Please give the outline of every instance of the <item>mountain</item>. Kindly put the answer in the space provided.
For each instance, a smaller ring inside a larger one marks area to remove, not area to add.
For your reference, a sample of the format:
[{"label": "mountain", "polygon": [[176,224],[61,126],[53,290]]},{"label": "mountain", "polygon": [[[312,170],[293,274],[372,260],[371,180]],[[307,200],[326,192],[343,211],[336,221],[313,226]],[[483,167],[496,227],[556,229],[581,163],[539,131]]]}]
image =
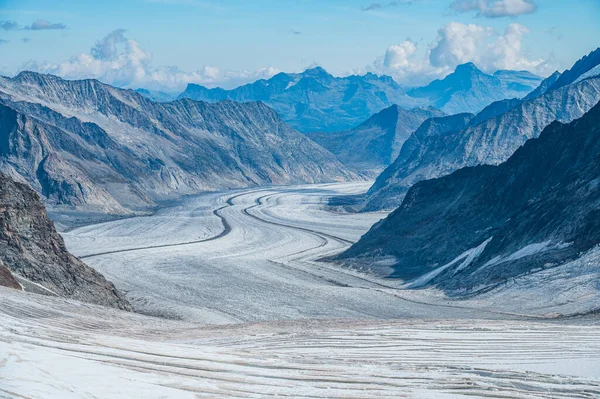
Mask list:
[{"label": "mountain", "polygon": [[355,128],[346,131],[326,133],[327,132],[307,133],[308,137],[333,153],[346,166],[366,176],[375,177],[397,157],[401,147],[410,134],[415,130],[427,119],[444,115],[442,111],[431,108],[416,108],[409,110],[405,110],[395,104],[376,114]]},{"label": "mountain", "polygon": [[156,103],[131,90],[118,89],[94,80],[68,81],[54,76],[24,72],[13,78],[0,78],[0,168],[9,174],[26,181],[53,206],[99,213],[125,214],[154,207],[158,201],[203,191],[264,184],[311,183],[349,180],[357,178],[330,153],[284,123],[275,112],[264,104],[255,102],[243,104],[227,101],[212,104],[185,99],[166,103]]},{"label": "mountain", "polygon": [[426,86],[412,89],[406,93],[412,97],[426,101],[432,106],[442,110],[448,114],[465,113],[477,113],[492,102],[515,97],[523,97],[537,87],[543,79],[526,71],[506,71],[500,70],[492,75],[487,74],[478,69],[473,63],[465,63],[457,66],[454,72],[440,80],[435,80]]},{"label": "mountain", "polygon": [[125,310],[131,310],[131,306],[119,291],[100,274],[69,253],[66,249],[63,239],[56,231],[52,222],[48,217],[38,195],[25,184],[16,182],[0,173],[0,284],[14,288],[38,293],[75,299]]},{"label": "mountain", "polygon": [[[523,102],[512,108],[507,104],[508,111],[478,123],[471,123],[461,129],[450,129],[441,134],[430,135],[424,132],[415,131],[415,137],[409,137],[396,160],[377,178],[373,186],[369,189],[367,202],[364,206],[364,210],[374,210],[384,208],[394,208],[399,206],[403,196],[412,185],[419,181],[443,176],[463,167],[481,164],[498,164],[506,160],[515,150],[529,139],[538,136],[541,131],[554,120],[568,122],[580,117],[597,103],[600,95],[600,77],[594,77],[553,90],[539,97]],[[480,118],[475,117],[475,122]]]},{"label": "mountain", "polygon": [[[554,122],[544,129],[539,138],[529,140],[505,162],[495,166],[483,165],[461,169],[447,176],[417,183],[409,191],[400,207],[375,226],[339,258],[350,265],[368,265],[376,272],[407,280],[409,288],[434,285],[454,294],[473,294],[510,281],[516,277],[559,266],[577,259],[600,242],[600,115],[600,103],[582,117],[568,124]],[[578,271],[564,270],[553,275],[565,277]]]},{"label": "mountain", "polygon": [[425,102],[408,97],[403,89],[389,76],[378,76],[371,73],[361,76],[335,77],[326,72],[323,68],[318,67],[299,73],[280,73],[267,80],[263,79],[231,90],[216,88],[211,89],[195,84],[189,84],[184,92],[179,97],[211,102],[221,101],[226,99],[240,102],[261,101],[273,108],[291,126],[303,132],[332,132],[346,130],[354,127],[376,113],[394,104],[399,105],[404,108],[412,108]]},{"label": "mountain", "polygon": [[539,86],[525,97],[524,96],[524,100],[529,100],[540,96],[546,93],[556,82],[560,77],[562,73],[555,71],[554,73],[542,81]]},{"label": "mountain", "polygon": [[600,47],[577,61],[569,70],[564,71],[554,84],[550,87],[551,91],[575,82],[588,72],[596,68],[600,65]]},{"label": "mountain", "polygon": [[138,93],[156,102],[167,102],[175,100],[179,95],[176,93],[171,93],[160,91],[153,91],[146,89],[140,88],[135,90]]}]

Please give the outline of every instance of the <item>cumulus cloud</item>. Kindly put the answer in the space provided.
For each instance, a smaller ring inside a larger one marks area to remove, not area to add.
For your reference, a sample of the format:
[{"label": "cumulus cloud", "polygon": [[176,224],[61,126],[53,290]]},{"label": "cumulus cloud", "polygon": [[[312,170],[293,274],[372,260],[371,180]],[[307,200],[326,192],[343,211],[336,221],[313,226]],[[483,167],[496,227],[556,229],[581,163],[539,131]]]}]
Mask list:
[{"label": "cumulus cloud", "polygon": [[471,24],[464,24],[456,22],[451,22],[438,30],[436,39],[423,51],[419,52],[417,43],[410,40],[406,40],[397,45],[393,45],[388,48],[383,56],[379,58],[370,66],[366,70],[390,75],[400,82],[413,85],[427,82],[432,79],[442,77],[453,71],[457,65],[469,62],[475,63],[478,67],[487,72],[493,72],[499,69],[527,70],[544,75],[553,71],[555,66],[547,60],[529,57],[523,49],[523,38],[530,31],[526,26],[516,23],[510,23],[501,34],[490,27]]},{"label": "cumulus cloud", "polygon": [[476,12],[476,16],[489,18],[510,17],[532,13],[537,10],[537,6],[534,0],[454,0],[449,7],[458,12]]},{"label": "cumulus cloud", "polygon": [[456,22],[451,22],[438,30],[438,37],[436,45],[431,49],[429,58],[431,63],[434,67],[453,67],[459,64],[475,60],[478,56],[481,49],[488,38],[494,34],[494,29],[473,24],[464,24]]},{"label": "cumulus cloud", "polygon": [[174,91],[180,91],[189,83],[197,83],[210,86],[217,85],[236,85],[260,78],[268,78],[279,72],[276,68],[264,68],[254,71],[224,71],[215,66],[204,66],[198,70],[189,72],[181,70],[175,66],[152,67],[152,53],[144,50],[136,40],[126,37],[124,29],[117,29],[96,42],[89,53],[84,53],[57,64],[44,62],[40,63],[31,61],[23,65],[22,69],[57,75],[69,79],[78,79],[93,78],[115,86],[130,88],[137,88],[142,87],[153,90]]},{"label": "cumulus cloud", "polygon": [[393,45],[389,47],[386,51],[383,62],[385,67],[392,69],[396,69],[405,68],[409,65],[411,56],[415,53],[417,49],[415,43],[409,40],[407,40],[397,45]]}]

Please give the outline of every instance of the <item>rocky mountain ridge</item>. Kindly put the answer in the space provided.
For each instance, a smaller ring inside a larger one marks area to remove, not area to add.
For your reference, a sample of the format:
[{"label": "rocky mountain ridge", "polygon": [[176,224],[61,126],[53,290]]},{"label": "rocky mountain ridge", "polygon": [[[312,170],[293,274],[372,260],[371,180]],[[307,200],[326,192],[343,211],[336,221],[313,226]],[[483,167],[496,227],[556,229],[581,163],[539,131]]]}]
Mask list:
[{"label": "rocky mountain ridge", "polygon": [[284,123],[274,111],[261,102],[239,103],[225,101],[211,104],[187,99],[164,103],[156,103],[131,90],[121,90],[94,80],[69,81],[50,75],[24,72],[13,78],[0,78],[0,167],[7,173],[28,183],[45,197],[49,205],[102,213],[123,214],[150,209],[159,201],[197,192],[263,184],[313,183],[355,179],[356,175],[343,166],[333,155]]},{"label": "rocky mountain ridge", "polygon": [[520,276],[571,262],[600,243],[600,227],[598,213],[600,204],[600,103],[582,117],[568,124],[554,122],[547,126],[538,138],[529,140],[506,161],[497,166],[485,165],[464,168],[444,177],[420,182],[410,188],[400,207],[376,225],[338,259],[346,264],[370,269],[376,273],[404,279],[413,288],[434,285],[454,295],[468,295],[487,290]]}]

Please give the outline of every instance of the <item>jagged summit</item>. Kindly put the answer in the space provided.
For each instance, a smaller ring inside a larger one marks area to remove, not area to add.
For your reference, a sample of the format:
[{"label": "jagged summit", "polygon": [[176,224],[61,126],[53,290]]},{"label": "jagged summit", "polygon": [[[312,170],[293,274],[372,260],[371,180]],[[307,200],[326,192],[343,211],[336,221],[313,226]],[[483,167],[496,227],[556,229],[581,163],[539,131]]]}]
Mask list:
[{"label": "jagged summit", "polygon": [[549,90],[554,90],[564,86],[575,82],[576,80],[587,72],[599,66],[600,64],[600,47],[578,60],[570,69],[563,72],[554,84],[551,86]]},{"label": "jagged summit", "polygon": [[365,210],[388,209],[397,207],[409,188],[419,181],[440,177],[466,166],[473,166],[481,164],[497,164],[504,161],[528,139],[535,137],[549,124],[554,121],[569,122],[581,116],[598,102],[600,91],[600,76],[592,77],[555,89],[548,88],[554,78],[561,75],[554,74],[523,100],[516,99],[499,101],[491,104],[462,126],[450,122],[443,135],[425,135],[421,138],[413,137],[408,138],[395,162],[380,175],[369,191],[369,198],[364,207]]}]

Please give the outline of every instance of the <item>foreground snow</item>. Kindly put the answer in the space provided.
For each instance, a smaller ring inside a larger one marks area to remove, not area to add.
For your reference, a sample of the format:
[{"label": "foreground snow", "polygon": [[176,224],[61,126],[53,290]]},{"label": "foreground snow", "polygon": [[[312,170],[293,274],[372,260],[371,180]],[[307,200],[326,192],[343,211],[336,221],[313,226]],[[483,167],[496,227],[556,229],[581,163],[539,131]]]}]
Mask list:
[{"label": "foreground snow", "polygon": [[405,321],[319,321],[279,322],[210,327],[120,312],[94,306],[0,289],[0,397],[63,398],[99,397],[104,398],[252,398],[275,397],[311,398],[440,398],[481,397],[516,398],[591,398],[600,396],[600,336],[597,325],[588,325],[581,319],[577,325],[520,321],[409,320]]}]

